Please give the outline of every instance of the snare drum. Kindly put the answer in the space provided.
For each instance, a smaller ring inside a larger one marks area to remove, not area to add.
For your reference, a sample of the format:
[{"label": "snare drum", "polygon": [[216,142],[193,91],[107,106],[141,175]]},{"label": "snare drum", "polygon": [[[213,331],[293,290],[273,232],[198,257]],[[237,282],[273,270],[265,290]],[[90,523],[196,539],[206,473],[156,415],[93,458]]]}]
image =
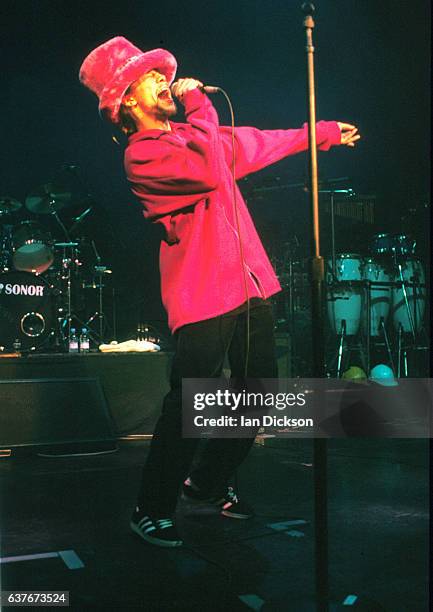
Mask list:
[{"label": "snare drum", "polygon": [[[414,326],[415,333],[419,332],[423,326],[426,304],[426,298],[425,275],[423,265],[420,260],[414,257],[409,257],[401,264],[403,280],[412,286],[406,286],[406,292],[409,309]],[[400,325],[404,332],[412,332],[408,310],[401,285],[401,279],[398,269],[394,274],[393,280],[398,284],[392,291],[392,314],[395,328],[398,332]],[[415,282],[415,286],[411,285]]]},{"label": "snare drum", "polygon": [[360,255],[343,253],[336,256],[336,265],[335,278],[333,278],[332,271],[332,261],[327,261],[327,304],[328,316],[332,329],[336,334],[340,334],[342,330],[342,322],[345,321],[346,331],[346,335],[356,335],[360,324],[361,310],[362,290],[360,286],[355,284],[351,286],[350,281],[362,281],[362,259]]},{"label": "snare drum", "polygon": [[16,270],[31,272],[39,274],[47,270],[53,262],[54,257],[52,247],[52,243],[50,234],[44,230],[39,224],[33,221],[24,221],[13,228],[12,232],[13,264]]},{"label": "snare drum", "polygon": [[379,262],[372,258],[368,258],[364,260],[363,269],[363,278],[375,284],[370,285],[370,335],[376,337],[380,335],[381,327],[381,319],[385,325],[389,314],[391,302],[391,285],[385,285],[376,284],[381,282],[390,283],[390,276],[386,268]]},{"label": "snare drum", "polygon": [[0,345],[11,351],[15,339],[19,340],[23,349],[36,348],[42,344],[51,332],[53,320],[53,299],[50,287],[43,278],[27,272],[12,271],[0,275]]}]

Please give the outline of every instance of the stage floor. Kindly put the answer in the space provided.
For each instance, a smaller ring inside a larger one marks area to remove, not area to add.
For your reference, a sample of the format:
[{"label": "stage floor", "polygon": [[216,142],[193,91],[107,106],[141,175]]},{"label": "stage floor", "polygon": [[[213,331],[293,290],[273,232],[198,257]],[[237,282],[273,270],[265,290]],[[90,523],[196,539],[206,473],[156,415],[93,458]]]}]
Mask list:
[{"label": "stage floor", "polygon": [[[118,451],[104,455],[49,458],[38,456],[30,448],[10,458],[0,458],[1,590],[69,590],[71,610],[124,609],[161,610],[245,610],[314,612],[314,538],[312,442],[276,440],[255,446],[238,474],[240,495],[252,504],[257,515],[249,521],[238,521],[207,513],[191,515],[191,509],[180,503],[178,509],[179,526],[186,545],[179,549],[160,549],[146,544],[129,530],[129,520],[139,482],[141,468],[149,447],[149,441],[118,441]],[[425,612],[428,608],[428,557],[429,503],[428,440],[358,440],[329,441],[330,580],[332,600],[341,604],[350,595],[371,603],[362,610],[385,610],[389,612]]]}]

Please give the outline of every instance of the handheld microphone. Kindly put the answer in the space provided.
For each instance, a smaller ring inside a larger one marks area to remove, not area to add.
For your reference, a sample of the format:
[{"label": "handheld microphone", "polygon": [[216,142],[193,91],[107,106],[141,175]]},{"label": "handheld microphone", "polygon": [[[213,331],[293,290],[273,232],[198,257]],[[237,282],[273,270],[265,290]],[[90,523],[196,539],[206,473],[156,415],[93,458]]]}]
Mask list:
[{"label": "handheld microphone", "polygon": [[215,94],[220,92],[222,90],[218,87],[216,86],[206,85],[205,85],[200,88],[204,93],[209,94]]},{"label": "handheld microphone", "polygon": [[[219,87],[215,86],[208,85],[204,85],[198,88],[203,92],[207,94],[215,94],[220,92],[221,90]],[[175,95],[176,95],[176,89],[175,84],[172,84],[170,88],[171,92]]]}]

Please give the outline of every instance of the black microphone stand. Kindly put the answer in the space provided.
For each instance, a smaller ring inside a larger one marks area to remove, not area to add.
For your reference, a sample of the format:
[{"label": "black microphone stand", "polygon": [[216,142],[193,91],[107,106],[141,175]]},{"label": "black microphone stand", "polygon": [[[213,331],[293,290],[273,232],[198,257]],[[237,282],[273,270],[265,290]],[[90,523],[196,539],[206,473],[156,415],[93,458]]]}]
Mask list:
[{"label": "black microphone stand", "polygon": [[[313,360],[314,367],[313,374],[315,378],[324,378],[324,372],[323,292],[324,278],[324,261],[320,253],[317,151],[314,67],[314,49],[312,37],[312,31],[315,25],[313,17],[315,9],[314,5],[307,2],[302,5],[302,9],[305,15],[303,24],[305,28],[308,77],[308,99],[310,174],[311,234],[312,238],[311,251],[312,317],[312,338]],[[327,440],[323,438],[314,438],[313,456],[315,497],[315,566],[316,608],[318,612],[328,612],[329,587],[328,582],[328,538],[327,493]]]}]

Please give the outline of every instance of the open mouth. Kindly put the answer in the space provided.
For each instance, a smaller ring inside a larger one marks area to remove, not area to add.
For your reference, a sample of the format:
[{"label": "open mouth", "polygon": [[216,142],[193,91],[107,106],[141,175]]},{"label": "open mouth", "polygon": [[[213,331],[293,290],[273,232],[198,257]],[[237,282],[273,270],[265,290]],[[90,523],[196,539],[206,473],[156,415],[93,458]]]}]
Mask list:
[{"label": "open mouth", "polygon": [[158,93],[158,99],[167,100],[172,100],[171,93],[169,89],[167,88],[168,89],[163,89],[162,91]]}]

